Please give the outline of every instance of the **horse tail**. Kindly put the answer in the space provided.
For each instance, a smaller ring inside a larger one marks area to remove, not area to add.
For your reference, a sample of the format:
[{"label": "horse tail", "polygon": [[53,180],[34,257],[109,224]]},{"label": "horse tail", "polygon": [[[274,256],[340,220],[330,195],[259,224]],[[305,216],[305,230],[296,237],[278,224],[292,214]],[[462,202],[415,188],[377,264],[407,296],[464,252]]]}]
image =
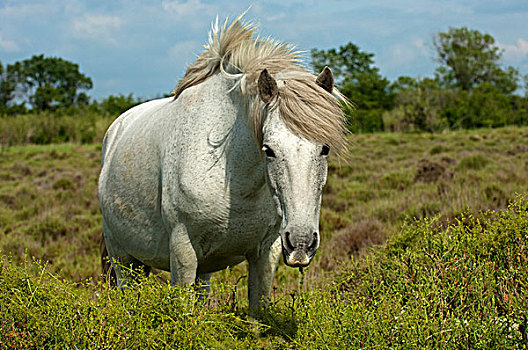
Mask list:
[{"label": "horse tail", "polygon": [[115,272],[112,268],[112,266],[108,253],[104,237],[104,234],[102,234],[101,237],[100,249],[102,273],[105,279],[109,278],[109,282],[111,286],[116,286],[116,277]]}]

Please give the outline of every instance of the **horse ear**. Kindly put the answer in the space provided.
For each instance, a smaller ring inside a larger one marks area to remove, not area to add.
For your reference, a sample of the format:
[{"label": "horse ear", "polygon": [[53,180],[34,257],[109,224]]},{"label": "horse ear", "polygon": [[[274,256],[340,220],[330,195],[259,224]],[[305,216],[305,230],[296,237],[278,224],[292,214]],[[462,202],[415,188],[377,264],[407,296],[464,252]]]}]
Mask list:
[{"label": "horse ear", "polygon": [[267,104],[271,102],[274,97],[278,94],[278,89],[277,84],[273,77],[268,73],[267,69],[264,69],[261,73],[258,80],[258,87],[259,95],[263,102]]},{"label": "horse ear", "polygon": [[334,79],[333,74],[328,66],[326,66],[323,70],[319,75],[316,80],[316,83],[325,90],[330,93],[332,93],[334,85]]}]

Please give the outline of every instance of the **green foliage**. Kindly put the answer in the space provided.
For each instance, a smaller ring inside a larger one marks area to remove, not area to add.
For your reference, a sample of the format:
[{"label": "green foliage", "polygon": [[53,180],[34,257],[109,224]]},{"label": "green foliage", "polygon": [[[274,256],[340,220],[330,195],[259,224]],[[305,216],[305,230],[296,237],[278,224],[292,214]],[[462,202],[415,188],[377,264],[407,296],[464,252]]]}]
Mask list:
[{"label": "green foliage", "polygon": [[520,73],[512,67],[500,67],[500,61],[502,54],[491,35],[463,28],[450,28],[448,32],[440,32],[432,40],[438,56],[437,60],[441,65],[436,71],[435,78],[417,78],[402,76],[391,84],[379,74],[379,69],[374,66],[374,54],[363,52],[355,45],[350,43],[337,49],[323,50],[313,49],[311,53],[314,69],[317,73],[327,64],[334,71],[337,83],[342,93],[354,103],[355,109],[346,108],[345,112],[349,118],[349,129],[354,133],[381,131],[418,131],[441,132],[448,129],[491,127],[499,127],[507,125],[526,125],[528,112],[528,96],[523,97],[512,94],[517,90]]},{"label": "green foliage", "polygon": [[124,95],[120,94],[116,96],[111,95],[101,101],[97,106],[97,108],[100,112],[108,115],[117,117],[118,116],[127,110],[138,104],[142,102],[140,98],[135,98],[131,92],[129,95]]},{"label": "green foliage", "polygon": [[289,349],[306,348],[418,348],[422,349],[455,348],[486,348],[518,349],[528,347],[527,289],[528,269],[528,208],[526,200],[520,198],[505,211],[484,213],[479,219],[467,213],[445,228],[439,229],[438,218],[408,222],[384,246],[372,250],[363,257],[354,260],[338,274],[335,282],[329,281],[324,287],[305,289],[303,276],[296,291],[286,295],[272,296],[270,309],[259,321],[247,319],[247,306],[236,282],[220,282],[213,284],[211,296],[206,302],[201,302],[192,288],[171,287],[167,282],[140,278],[123,292],[100,282],[74,283],[61,279],[40,262],[15,263],[3,256],[0,261],[0,343],[6,348],[87,348],[98,349],[131,348],[214,348],[250,349],[265,348]]},{"label": "green foliage", "polygon": [[481,154],[476,154],[474,155],[473,155],[462,158],[456,168],[456,170],[460,171],[467,170],[480,170],[484,168],[488,163],[489,162],[487,158]]},{"label": "green foliage", "polygon": [[416,79],[408,77],[400,77],[391,87],[395,94],[395,109],[383,112],[383,123],[386,131],[410,131],[421,130],[435,132],[440,132],[447,129],[457,129],[461,128],[468,129],[484,127],[499,127],[509,125],[524,125],[527,121],[526,116],[528,112],[528,99],[515,95],[506,95],[500,92],[498,88],[487,82],[482,83],[474,88],[471,92],[459,89],[446,89],[438,79]]},{"label": "green foliage", "polygon": [[5,146],[25,144],[44,144],[68,142],[85,143],[101,142],[104,136],[105,131],[116,116],[105,115],[87,110],[75,112],[71,114],[66,111],[62,114],[47,112],[34,113],[21,115],[9,116],[0,117],[0,145]]},{"label": "green foliage", "polygon": [[501,93],[508,94],[516,90],[518,86],[519,72],[511,66],[503,69],[499,66],[499,61],[502,55],[500,50],[495,44],[494,38],[488,34],[483,34],[476,30],[472,30],[465,27],[459,28],[450,28],[448,32],[440,32],[434,38],[433,43],[438,55],[438,62],[443,65],[437,69],[437,72],[446,84],[456,86],[468,92],[480,84],[486,82],[496,87]]},{"label": "green foliage", "polygon": [[[349,274],[344,274],[346,289],[356,293],[350,297],[354,300],[364,300],[367,308],[383,312],[378,305],[391,305],[391,316],[386,334],[392,336],[384,341],[412,343],[411,347],[427,348],[450,347],[462,344],[469,348],[522,348],[528,346],[526,300],[528,273],[526,262],[528,258],[528,219],[526,199],[519,199],[507,209],[499,213],[489,212],[478,218],[465,214],[445,229],[439,230],[438,219],[426,220],[406,224],[398,234],[389,239],[385,248],[377,252],[372,260],[358,263],[358,269],[351,268]],[[410,340],[410,334],[414,334],[418,338]]]},{"label": "green foliage", "polygon": [[326,51],[314,49],[311,51],[313,68],[317,72],[321,71],[325,66],[329,66],[333,70],[336,82],[339,86],[342,92],[349,100],[353,102],[356,108],[352,110],[347,108],[346,112],[349,118],[350,131],[357,133],[361,131],[368,132],[379,131],[383,130],[383,122],[381,116],[382,110],[391,108],[393,103],[393,98],[388,89],[390,82],[379,74],[379,69],[374,66],[374,54],[363,52],[353,43],[349,43],[338,50],[332,49]]},{"label": "green foliage", "polygon": [[388,189],[398,190],[402,191],[412,184],[412,176],[409,172],[405,171],[397,171],[393,172],[387,173],[380,177],[379,182],[380,186],[390,188]]},{"label": "green foliage", "polygon": [[85,105],[89,103],[89,97],[82,91],[91,89],[93,86],[92,80],[79,71],[79,65],[60,58],[50,57],[44,57],[44,55],[36,55],[31,58],[7,66],[5,78],[1,81],[9,86],[1,96],[6,100],[5,106],[13,97],[13,93],[16,89],[23,98],[23,103],[30,104],[34,110],[41,111],[54,110],[60,107],[65,107]]},{"label": "green foliage", "polygon": [[338,50],[334,49],[324,50],[311,49],[311,54],[313,67],[315,72],[321,72],[325,66],[331,67],[335,80],[338,85],[344,85],[346,80],[350,81],[357,80],[357,77],[365,73],[371,73],[378,72],[378,69],[372,66],[374,62],[373,58],[374,54],[361,51],[358,46],[352,43],[349,43],[343,46],[340,46]]},{"label": "green foliage", "polygon": [[[89,97],[85,92],[93,87],[92,80],[79,71],[79,65],[60,58],[50,58],[40,55],[5,66],[0,63],[0,115],[21,115],[29,113],[26,106],[32,106],[31,113],[39,113],[51,111],[62,115],[66,114],[82,116],[91,113],[97,113],[107,116],[116,117],[125,111],[142,102],[139,98],[134,97],[132,93],[128,95],[110,95],[99,102],[95,101],[91,102]],[[95,136],[95,129],[85,130],[84,142],[91,142]],[[36,143],[60,142],[69,140],[52,140],[53,136],[42,136]]]},{"label": "green foliage", "polygon": [[248,347],[256,340],[255,332],[268,330],[269,326],[252,323],[223,305],[206,307],[198,300],[190,288],[174,288],[166,283],[142,280],[124,293],[100,283],[88,289],[84,283],[79,284],[63,281],[39,264],[24,263],[20,266],[3,258],[0,262],[0,307],[3,311],[0,317],[0,342],[4,348],[80,348],[103,349],[142,348],[196,348],[206,344],[210,347]]},{"label": "green foliage", "polygon": [[16,72],[15,70],[16,66],[10,65],[4,67],[0,60],[0,115],[10,113],[10,114],[17,113],[25,113],[25,108],[23,103],[17,105],[14,101],[15,94],[16,88]]},{"label": "green foliage", "polygon": [[443,113],[443,109],[450,105],[458,96],[449,90],[441,89],[438,81],[426,78],[422,80],[415,79],[410,77],[401,77],[391,85],[391,89],[395,94],[395,108],[384,113],[383,118],[385,130],[390,131],[410,131],[421,130],[433,132],[438,132],[448,128],[449,121]]}]

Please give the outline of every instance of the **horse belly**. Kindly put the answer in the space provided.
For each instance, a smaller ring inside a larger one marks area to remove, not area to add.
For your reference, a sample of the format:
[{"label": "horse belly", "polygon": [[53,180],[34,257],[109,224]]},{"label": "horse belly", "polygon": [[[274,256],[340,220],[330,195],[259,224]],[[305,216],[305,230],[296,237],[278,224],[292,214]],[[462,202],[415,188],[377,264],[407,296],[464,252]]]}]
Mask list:
[{"label": "horse belly", "polygon": [[160,207],[160,199],[159,166],[156,162],[152,151],[147,158],[144,149],[135,148],[125,144],[108,157],[103,165],[99,185],[99,193],[103,215],[107,228],[105,235],[112,243],[128,254],[143,262],[157,258],[164,249],[163,246],[168,246],[168,235],[164,227]]},{"label": "horse belly", "polygon": [[159,255],[164,241],[166,241],[165,246],[168,246],[168,235],[165,231],[162,220],[156,205],[148,206],[149,200],[145,203],[140,203],[130,200],[125,196],[120,196],[119,193],[114,193],[104,200],[103,209],[103,214],[106,223],[109,229],[105,234],[110,236],[110,240],[116,244],[127,253],[141,261],[149,260]]}]

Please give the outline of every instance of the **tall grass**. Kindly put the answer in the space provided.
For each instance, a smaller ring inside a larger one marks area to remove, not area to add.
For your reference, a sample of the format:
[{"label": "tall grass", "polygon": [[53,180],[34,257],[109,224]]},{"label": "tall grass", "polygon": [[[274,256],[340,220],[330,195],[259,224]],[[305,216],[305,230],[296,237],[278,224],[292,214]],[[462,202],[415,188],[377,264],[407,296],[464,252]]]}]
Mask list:
[{"label": "tall grass", "polygon": [[74,143],[88,143],[101,142],[107,128],[116,116],[108,116],[94,112],[88,111],[77,111],[72,114],[59,114],[48,112],[10,116],[4,116],[0,117],[0,146],[6,146],[28,144],[45,144],[71,142]]},{"label": "tall grass", "polygon": [[[528,149],[525,144],[528,128],[505,128],[441,134],[377,134],[352,136],[350,156],[339,164],[331,163],[327,185],[324,190],[321,217],[321,247],[306,275],[306,286],[322,285],[326,278],[332,278],[335,268],[374,244],[381,244],[400,229],[407,219],[439,216],[439,221],[445,224],[454,220],[469,208],[472,214],[478,216],[480,211],[504,208],[515,197],[515,193],[528,193]],[[0,152],[0,249],[7,253],[12,252],[15,260],[26,251],[31,255],[49,261],[51,270],[70,280],[79,281],[99,275],[98,244],[101,233],[101,216],[96,191],[97,178],[100,167],[100,144],[56,144],[39,146],[33,145],[4,147]],[[295,286],[299,273],[281,264],[276,275],[276,287]],[[245,275],[245,267],[241,266],[234,271]]]},{"label": "tall grass", "polygon": [[221,283],[214,286],[211,298],[205,303],[199,301],[191,288],[170,287],[153,279],[140,279],[138,283],[124,292],[110,288],[104,283],[83,285],[66,281],[49,272],[45,266],[32,263],[15,264],[4,258],[0,262],[0,343],[3,348],[222,348],[245,349],[249,348],[306,349],[323,348],[466,349],[526,349],[528,345],[528,300],[528,201],[520,198],[507,209],[499,212],[487,212],[478,219],[468,214],[445,228],[435,219],[409,221],[382,247],[373,249],[343,268],[334,282],[322,288],[301,289],[289,294],[275,294],[268,314],[258,321],[248,319],[245,298],[241,297],[236,283]]},{"label": "tall grass", "polygon": [[[377,134],[352,136],[350,156],[339,164],[331,163],[327,185],[324,190],[321,218],[321,248],[305,275],[280,263],[276,276],[270,314],[258,323],[247,319],[246,277],[245,264],[214,275],[212,283],[213,295],[205,305],[197,302],[192,289],[169,288],[166,284],[167,274],[160,273],[124,293],[109,289],[100,281],[99,244],[101,233],[101,217],[96,191],[97,178],[100,166],[100,144],[82,144],[82,138],[68,138],[72,143],[45,145],[15,145],[0,148],[0,247],[2,259],[0,282],[0,348],[65,348],[182,347],[283,348],[368,347],[395,348],[526,348],[526,245],[526,203],[523,199],[499,214],[520,193],[528,193],[528,128],[503,128],[433,134]],[[99,140],[105,130],[99,118],[95,140]],[[27,261],[29,256],[41,260],[45,269]],[[28,117],[20,130],[39,122]],[[0,134],[10,135],[1,127]]]},{"label": "tall grass", "polygon": [[90,145],[60,144],[39,146],[11,146],[0,151],[0,249],[13,255],[13,260],[18,261],[26,253],[49,262],[51,269],[67,279],[78,281],[98,275],[98,246],[101,235],[101,217],[97,194],[97,178],[100,166],[100,145]]}]

